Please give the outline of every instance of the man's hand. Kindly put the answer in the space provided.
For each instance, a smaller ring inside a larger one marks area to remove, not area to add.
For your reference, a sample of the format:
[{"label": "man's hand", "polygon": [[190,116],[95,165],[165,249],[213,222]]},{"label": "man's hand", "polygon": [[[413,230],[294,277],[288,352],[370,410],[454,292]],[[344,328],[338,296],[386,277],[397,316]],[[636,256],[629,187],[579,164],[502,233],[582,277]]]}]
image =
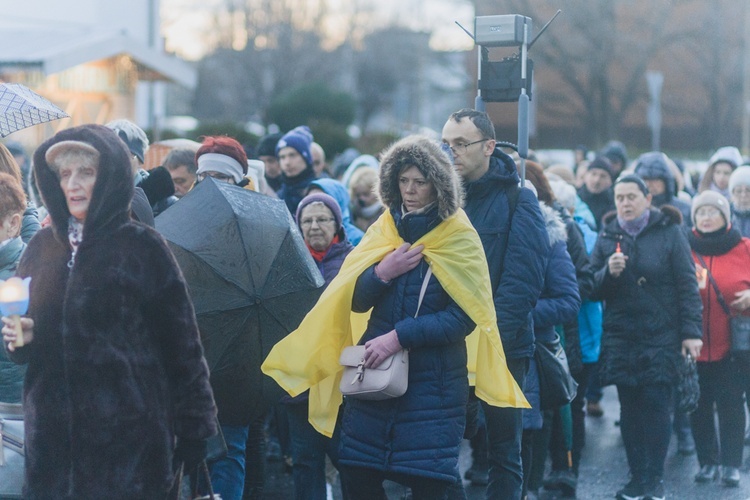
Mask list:
[{"label": "man's hand", "polygon": [[375,273],[381,281],[388,282],[413,269],[418,265],[422,258],[423,245],[419,245],[410,249],[410,243],[405,243],[390,253],[375,267]]}]

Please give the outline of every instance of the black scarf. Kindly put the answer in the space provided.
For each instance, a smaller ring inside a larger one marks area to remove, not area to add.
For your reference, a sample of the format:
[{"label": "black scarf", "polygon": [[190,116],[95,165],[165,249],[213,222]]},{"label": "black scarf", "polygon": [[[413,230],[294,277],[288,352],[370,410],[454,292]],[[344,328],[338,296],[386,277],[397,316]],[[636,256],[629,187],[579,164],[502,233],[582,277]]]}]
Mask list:
[{"label": "black scarf", "polygon": [[714,256],[723,255],[727,253],[738,244],[740,243],[742,237],[739,231],[734,228],[722,228],[718,230],[710,233],[702,233],[695,229],[687,234],[691,248],[698,254],[705,256]]}]

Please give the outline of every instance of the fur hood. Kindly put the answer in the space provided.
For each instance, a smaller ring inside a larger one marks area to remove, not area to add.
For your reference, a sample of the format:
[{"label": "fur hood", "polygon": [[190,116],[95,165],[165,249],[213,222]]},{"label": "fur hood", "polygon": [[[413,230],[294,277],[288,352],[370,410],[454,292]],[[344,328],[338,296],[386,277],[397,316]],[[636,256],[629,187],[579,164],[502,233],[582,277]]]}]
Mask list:
[{"label": "fur hood", "polygon": [[35,152],[33,164],[34,173],[41,196],[50,215],[55,233],[61,241],[67,241],[68,222],[70,215],[58,175],[47,163],[45,156],[50,147],[61,141],[81,141],[92,145],[100,154],[97,177],[84,227],[84,233],[89,235],[97,233],[108,228],[114,228],[129,220],[129,210],[134,188],[134,179],[128,151],[125,145],[115,132],[105,126],[90,124],[63,130],[43,143]]},{"label": "fur hood", "polygon": [[[651,207],[652,212],[658,212],[662,217],[665,224],[670,224],[681,225],[683,221],[683,217],[680,211],[675,207],[668,205],[663,205],[660,207]],[[603,220],[604,226],[617,219],[617,212],[613,210],[604,215]],[[650,221],[648,225],[652,225]]]},{"label": "fur hood", "polygon": [[564,223],[558,212],[544,203],[540,202],[540,207],[549,239],[550,247],[561,241],[566,243],[567,239],[567,231]]},{"label": "fur hood", "polygon": [[381,165],[379,175],[379,192],[382,203],[390,209],[396,211],[401,209],[402,202],[399,186],[399,176],[403,168],[409,166],[416,166],[425,178],[432,182],[437,192],[438,213],[441,219],[446,219],[456,213],[463,203],[463,194],[460,180],[448,157],[442,150],[438,143],[424,136],[414,135],[403,139],[395,143],[383,152],[381,159]]}]

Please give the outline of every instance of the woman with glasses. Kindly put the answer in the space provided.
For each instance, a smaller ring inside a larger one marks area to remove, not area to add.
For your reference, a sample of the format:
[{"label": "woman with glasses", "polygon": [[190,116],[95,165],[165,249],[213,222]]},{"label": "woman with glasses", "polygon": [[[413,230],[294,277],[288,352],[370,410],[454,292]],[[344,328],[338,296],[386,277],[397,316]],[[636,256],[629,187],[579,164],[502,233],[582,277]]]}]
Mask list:
[{"label": "woman with glasses", "polygon": [[[750,240],[743,238],[739,231],[730,224],[730,207],[725,197],[713,191],[704,191],[693,200],[692,207],[693,229],[688,236],[693,255],[703,307],[703,347],[697,362],[701,391],[698,407],[692,415],[692,429],[700,467],[695,482],[711,482],[720,478],[724,486],[739,486],[739,470],[742,460],[745,417],[743,406],[743,360],[731,354],[730,315],[746,315],[750,309]],[[714,420],[714,404],[718,413],[719,431],[718,440]]]},{"label": "woman with glasses", "polygon": [[218,181],[226,182],[241,187],[245,186],[250,182],[245,177],[248,169],[247,156],[242,146],[236,140],[229,137],[211,136],[205,138],[196,154],[197,170],[197,182],[203,181],[207,177],[211,177]]},{"label": "woman with glasses", "polygon": [[[286,396],[283,400],[288,418],[293,463],[292,467],[296,499],[326,500],[325,456],[329,457],[334,466],[338,466],[338,431],[330,438],[317,432],[308,421],[308,408],[309,392],[307,391],[293,398]],[[326,288],[338,273],[346,257],[355,248],[347,239],[338,202],[333,197],[321,192],[316,192],[303,198],[297,208],[296,219],[304,240],[325,281]]]}]

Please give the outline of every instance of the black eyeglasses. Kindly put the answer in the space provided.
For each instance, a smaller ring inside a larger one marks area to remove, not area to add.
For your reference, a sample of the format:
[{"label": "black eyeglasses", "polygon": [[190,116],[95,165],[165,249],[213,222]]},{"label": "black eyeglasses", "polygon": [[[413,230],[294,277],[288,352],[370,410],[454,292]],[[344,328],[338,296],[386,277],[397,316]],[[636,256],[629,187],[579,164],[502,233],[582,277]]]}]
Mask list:
[{"label": "black eyeglasses", "polygon": [[464,144],[459,143],[454,146],[448,146],[451,151],[454,155],[458,155],[465,154],[470,146],[480,143],[485,142],[490,139],[484,138],[470,143]]}]

